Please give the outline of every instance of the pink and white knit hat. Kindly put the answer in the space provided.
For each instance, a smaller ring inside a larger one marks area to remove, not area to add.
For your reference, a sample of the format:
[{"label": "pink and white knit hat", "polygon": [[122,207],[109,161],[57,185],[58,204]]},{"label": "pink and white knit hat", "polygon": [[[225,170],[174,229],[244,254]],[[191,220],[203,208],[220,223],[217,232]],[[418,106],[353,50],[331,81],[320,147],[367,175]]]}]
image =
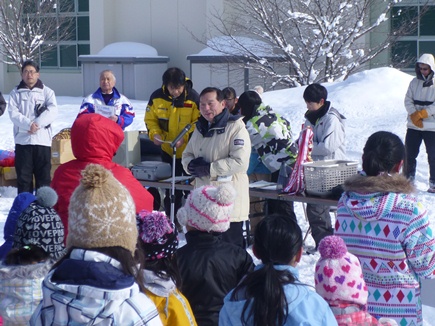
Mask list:
[{"label": "pink and white knit hat", "polygon": [[342,301],[363,305],[367,305],[368,292],[366,284],[364,280],[362,270],[358,258],[347,251],[346,245],[343,239],[337,236],[328,236],[320,241],[318,249],[321,257],[316,264],[315,269],[315,284],[316,292],[324,298],[327,302]]},{"label": "pink and white knit hat", "polygon": [[224,232],[228,230],[230,223],[230,216],[233,209],[233,204],[235,197],[235,191],[230,183],[223,183],[216,187],[212,186],[203,186],[192,191],[186,201],[184,207],[180,208],[177,213],[177,217],[180,224],[184,226],[189,226],[201,231],[210,232]]}]

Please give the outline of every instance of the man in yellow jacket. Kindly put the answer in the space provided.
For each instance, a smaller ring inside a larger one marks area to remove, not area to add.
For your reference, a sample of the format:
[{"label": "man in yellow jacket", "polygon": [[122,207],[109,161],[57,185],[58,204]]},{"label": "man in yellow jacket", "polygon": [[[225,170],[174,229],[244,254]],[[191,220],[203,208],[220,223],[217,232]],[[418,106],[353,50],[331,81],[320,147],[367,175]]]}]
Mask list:
[{"label": "man in yellow jacket", "polygon": [[[150,140],[162,148],[162,161],[173,164],[173,150],[170,144],[184,128],[188,124],[192,124],[192,128],[175,144],[176,152],[175,175],[179,176],[185,174],[181,162],[181,156],[194,129],[193,123],[196,122],[200,115],[199,108],[199,94],[192,88],[193,84],[191,80],[187,78],[182,70],[175,67],[166,70],[162,77],[163,84],[162,87],[153,92],[146,108],[145,120]],[[182,196],[182,191],[175,191],[174,217],[181,206]],[[171,204],[169,190],[167,190],[164,201],[166,214],[170,216],[170,208]]]}]

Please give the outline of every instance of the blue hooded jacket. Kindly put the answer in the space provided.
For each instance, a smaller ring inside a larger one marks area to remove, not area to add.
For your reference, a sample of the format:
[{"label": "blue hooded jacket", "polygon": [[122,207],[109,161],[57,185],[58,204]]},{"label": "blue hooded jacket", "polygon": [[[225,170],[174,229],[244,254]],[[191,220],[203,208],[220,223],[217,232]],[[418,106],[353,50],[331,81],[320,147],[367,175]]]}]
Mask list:
[{"label": "blue hooded jacket", "polygon": [[[288,303],[288,316],[283,326],[305,325],[316,326],[333,326],[338,324],[327,302],[310,287],[297,281],[293,284],[288,284],[284,286],[285,293]],[[232,326],[242,326],[241,317],[243,308],[247,300],[231,301],[233,290],[224,298],[224,304],[219,316],[219,325]],[[297,280],[299,276],[298,270],[292,266],[276,265],[275,269],[283,270],[288,269]],[[261,264],[256,266],[256,270],[263,268],[264,265]],[[248,324],[253,322],[249,319]]]}]

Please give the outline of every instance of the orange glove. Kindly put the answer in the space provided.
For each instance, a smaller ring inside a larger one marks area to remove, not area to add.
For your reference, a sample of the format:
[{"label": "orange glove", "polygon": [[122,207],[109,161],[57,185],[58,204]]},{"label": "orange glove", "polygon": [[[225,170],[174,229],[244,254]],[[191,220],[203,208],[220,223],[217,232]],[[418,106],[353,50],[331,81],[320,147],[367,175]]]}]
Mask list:
[{"label": "orange glove", "polygon": [[427,110],[423,109],[422,110],[416,111],[410,115],[411,121],[412,119],[413,124],[420,128],[423,128],[423,119],[428,118],[428,115]]}]

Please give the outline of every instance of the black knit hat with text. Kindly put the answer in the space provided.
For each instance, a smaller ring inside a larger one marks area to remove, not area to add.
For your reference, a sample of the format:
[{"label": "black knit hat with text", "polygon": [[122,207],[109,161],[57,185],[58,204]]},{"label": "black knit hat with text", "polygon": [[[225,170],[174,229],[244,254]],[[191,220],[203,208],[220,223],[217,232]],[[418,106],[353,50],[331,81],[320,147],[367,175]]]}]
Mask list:
[{"label": "black knit hat with text", "polygon": [[59,259],[65,254],[64,239],[64,226],[58,214],[53,208],[57,201],[58,196],[52,188],[48,187],[42,187],[37,190],[36,196],[36,200],[29,205],[18,218],[14,236],[14,241],[13,248],[22,248],[31,245],[40,247],[54,259]]}]

